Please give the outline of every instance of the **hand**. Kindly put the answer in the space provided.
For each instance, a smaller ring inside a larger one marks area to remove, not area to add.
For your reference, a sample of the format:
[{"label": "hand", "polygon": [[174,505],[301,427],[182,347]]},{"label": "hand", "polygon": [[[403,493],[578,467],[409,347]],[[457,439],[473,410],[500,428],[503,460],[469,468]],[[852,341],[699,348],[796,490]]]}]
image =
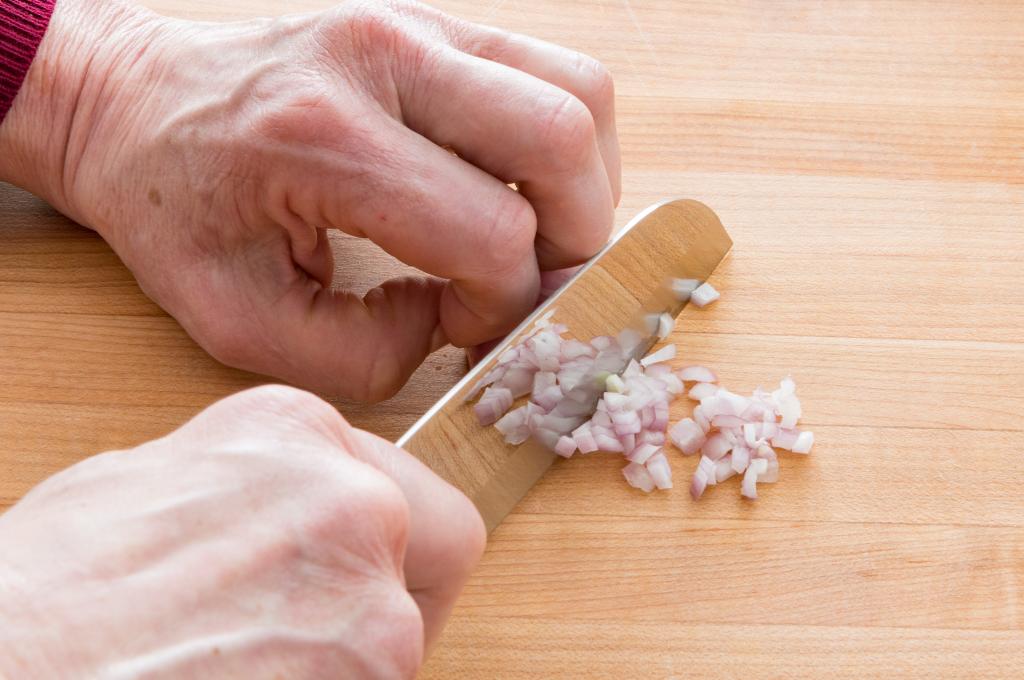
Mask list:
[{"label": "hand", "polygon": [[485,537],[481,518],[468,500],[409,455],[373,435],[351,428],[332,407],[310,394],[283,387],[263,387],[222,400],[169,436],[128,451],[106,453],[83,461],[40,484],[0,519],[0,677],[64,677],[411,678],[440,630],[465,579],[481,553]]},{"label": "hand", "polygon": [[[619,193],[619,162],[610,75],[598,62],[564,48],[456,19],[410,0],[350,1],[322,13],[222,25],[166,19],[137,8],[91,0],[62,0],[29,78],[0,134],[0,157],[10,157],[0,174],[30,188],[108,240],[150,296],[173,315],[201,345],[226,364],[269,374],[329,394],[374,400],[393,395],[428,353],[448,342],[467,347],[505,334],[534,307],[540,272],[582,263],[607,242]],[[431,277],[391,280],[362,298],[331,288],[333,261],[328,228],[366,238]],[[72,90],[76,103],[67,114],[52,95]]]}]

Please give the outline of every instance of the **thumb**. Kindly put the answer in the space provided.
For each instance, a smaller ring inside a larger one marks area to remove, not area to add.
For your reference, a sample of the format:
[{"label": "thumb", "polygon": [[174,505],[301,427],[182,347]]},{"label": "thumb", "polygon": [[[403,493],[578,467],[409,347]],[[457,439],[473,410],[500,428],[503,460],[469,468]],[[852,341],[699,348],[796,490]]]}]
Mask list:
[{"label": "thumb", "polygon": [[293,383],[328,395],[367,401],[382,401],[397,392],[429,354],[448,342],[439,328],[439,308],[444,282],[426,277],[404,277],[389,280],[361,297],[351,293],[331,290],[312,280],[296,281],[278,301],[261,307],[263,334],[274,346],[275,351],[259,353],[257,361],[270,363],[250,368],[278,376]]}]

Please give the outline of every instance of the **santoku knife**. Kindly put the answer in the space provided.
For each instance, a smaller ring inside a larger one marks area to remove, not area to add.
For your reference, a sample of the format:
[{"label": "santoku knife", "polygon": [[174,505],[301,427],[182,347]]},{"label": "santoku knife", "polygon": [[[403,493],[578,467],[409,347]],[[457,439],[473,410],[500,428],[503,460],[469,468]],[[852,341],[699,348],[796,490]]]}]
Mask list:
[{"label": "santoku knife", "polygon": [[[627,327],[644,334],[635,354],[642,355],[654,344],[656,324],[649,323],[654,316],[667,312],[674,319],[686,304],[686,296],[678,295],[678,280],[705,281],[733,245],[719,219],[708,207],[696,201],[683,199],[660,202],[641,212],[596,255],[461,380],[410,429],[397,442],[474,501],[490,531],[500,523],[552,463],[557,454],[533,438],[517,446],[507,445],[496,428],[480,426],[467,399],[477,381],[494,366],[502,354],[532,330],[539,319],[548,318],[568,327],[568,335],[584,341],[600,335],[615,336]],[[591,405],[604,389],[590,381]]]}]

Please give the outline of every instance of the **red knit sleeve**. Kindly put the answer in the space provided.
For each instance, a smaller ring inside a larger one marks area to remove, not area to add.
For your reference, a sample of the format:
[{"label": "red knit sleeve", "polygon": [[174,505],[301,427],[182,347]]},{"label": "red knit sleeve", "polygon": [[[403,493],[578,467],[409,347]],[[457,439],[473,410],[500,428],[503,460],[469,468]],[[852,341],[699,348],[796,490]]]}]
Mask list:
[{"label": "red knit sleeve", "polygon": [[10,108],[24,80],[48,25],[54,8],[55,0],[0,0],[0,124]]}]

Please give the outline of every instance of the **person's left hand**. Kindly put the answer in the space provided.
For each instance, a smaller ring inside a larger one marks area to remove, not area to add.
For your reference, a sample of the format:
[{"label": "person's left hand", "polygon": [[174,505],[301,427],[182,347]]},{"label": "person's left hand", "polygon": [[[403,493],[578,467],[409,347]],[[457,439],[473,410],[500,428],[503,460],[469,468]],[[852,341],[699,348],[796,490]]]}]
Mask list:
[{"label": "person's left hand", "polygon": [[[0,167],[21,159],[6,175],[50,200],[61,211],[100,232],[134,273],[144,291],[177,319],[204,348],[226,364],[267,374],[325,394],[375,401],[395,393],[430,352],[446,343],[469,347],[506,334],[534,308],[542,272],[577,265],[594,255],[608,239],[621,186],[612,81],[598,61],[564,48],[457,19],[410,0],[348,0],[327,11],[230,25],[171,20],[113,0],[61,0],[26,84],[0,133]],[[327,228],[363,237],[430,276],[391,280],[362,297],[332,289],[333,259]],[[49,141],[34,152],[23,142],[34,138]],[[60,102],[75,93],[71,114]]]}]

